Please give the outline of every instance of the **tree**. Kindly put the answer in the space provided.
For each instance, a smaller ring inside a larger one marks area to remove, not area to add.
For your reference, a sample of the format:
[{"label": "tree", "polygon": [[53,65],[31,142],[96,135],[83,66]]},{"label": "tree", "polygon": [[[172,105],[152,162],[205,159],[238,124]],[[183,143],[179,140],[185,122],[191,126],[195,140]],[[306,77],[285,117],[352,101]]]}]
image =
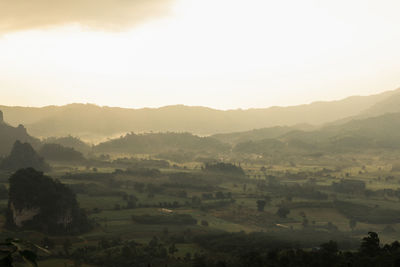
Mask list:
[{"label": "tree", "polygon": [[178,250],[175,245],[174,242],[173,245],[172,243],[168,249],[169,254],[173,255],[174,253],[178,251]]},{"label": "tree", "polygon": [[65,239],[65,241],[63,243],[63,249],[66,255],[68,256],[69,254],[69,250],[71,249],[72,245],[71,241],[69,240],[71,239]]},{"label": "tree", "polygon": [[260,169],[260,171],[264,173],[265,175],[266,170],[267,170],[265,166],[262,166]]},{"label": "tree", "polygon": [[338,247],[338,246],[337,242],[330,240],[330,241],[321,245],[321,249],[325,252],[329,254],[337,254],[339,252]]},{"label": "tree", "polygon": [[217,162],[219,163],[207,163],[205,164],[204,171],[216,172],[221,173],[233,175],[238,176],[244,176],[245,174],[244,170],[239,166],[229,163]]},{"label": "tree", "polygon": [[201,204],[201,199],[197,196],[193,196],[192,199],[192,203],[195,204]]},{"label": "tree", "polygon": [[373,191],[372,190],[366,189],[364,192],[365,195],[367,199],[371,198],[372,194],[373,196]]},{"label": "tree", "polygon": [[202,220],[201,223],[202,226],[208,227],[209,225],[209,224],[206,220]]},{"label": "tree", "polygon": [[277,215],[281,218],[286,218],[287,216],[290,212],[290,210],[288,208],[284,207],[280,207],[277,212]]},{"label": "tree", "polygon": [[353,218],[349,220],[349,227],[350,227],[353,232],[357,224],[357,221]]},{"label": "tree", "polygon": [[264,211],[265,205],[266,205],[266,201],[264,200],[257,200],[257,210],[260,212]]},{"label": "tree", "polygon": [[264,201],[265,200],[267,205],[269,205],[271,203],[272,199],[269,195],[265,195],[264,197]]},{"label": "tree", "polygon": [[330,231],[338,231],[338,227],[331,222],[328,222],[326,226],[326,228]]},{"label": "tree", "polygon": [[286,198],[287,203],[288,202],[292,202],[293,198],[293,196],[291,195],[287,195]]},{"label": "tree", "polygon": [[126,258],[132,257],[131,256],[132,252],[130,248],[131,247],[124,245],[126,246],[123,246],[121,253],[122,256]]},{"label": "tree", "polygon": [[309,224],[309,222],[307,218],[305,217],[303,217],[303,221],[302,224],[303,228],[307,228]]},{"label": "tree", "polygon": [[158,238],[155,236],[154,235],[152,239],[149,243],[149,247],[150,247],[154,248],[158,246],[159,242],[158,243]]},{"label": "tree", "polygon": [[364,254],[372,257],[377,255],[380,251],[381,250],[380,245],[380,240],[377,233],[375,232],[368,232],[368,236],[363,238],[362,241],[360,248],[360,252]]},{"label": "tree", "polygon": [[127,203],[127,209],[131,209],[136,208],[136,201],[134,200],[128,200]]},{"label": "tree", "polygon": [[65,147],[59,144],[53,144],[47,143],[49,144],[44,144],[41,148],[39,152],[39,154],[45,158],[45,159],[55,161],[76,162],[81,162],[85,161],[85,159],[82,153],[70,147]]}]

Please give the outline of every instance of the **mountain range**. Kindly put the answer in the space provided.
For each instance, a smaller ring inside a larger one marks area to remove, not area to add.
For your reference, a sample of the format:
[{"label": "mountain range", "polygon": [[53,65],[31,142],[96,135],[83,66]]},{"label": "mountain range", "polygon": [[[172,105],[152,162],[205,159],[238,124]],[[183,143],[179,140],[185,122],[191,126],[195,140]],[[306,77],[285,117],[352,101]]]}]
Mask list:
[{"label": "mountain range", "polygon": [[79,137],[84,140],[97,142],[112,137],[118,137],[129,132],[141,133],[148,132],[188,132],[203,136],[208,135],[248,131],[255,129],[274,127],[278,126],[285,127],[291,127],[302,130],[306,128],[311,130],[327,124],[341,124],[354,119],[362,119],[390,113],[400,112],[400,89],[369,96],[352,96],[339,101],[317,102],[303,105],[284,107],[274,107],[259,109],[218,110],[204,107],[196,107],[180,105],[152,108],[133,109],[114,107],[103,107],[92,104],[71,104],[63,106],[25,107],[0,106],[6,117],[8,124],[16,126],[22,123],[33,136],[45,138],[64,136],[68,134]]},{"label": "mountain range", "polygon": [[[273,153],[277,151],[291,153],[297,153],[325,151],[335,152],[348,151],[359,151],[367,149],[400,149],[400,89],[377,95],[352,97],[340,101],[330,102],[319,102],[307,105],[253,110],[222,111],[199,107],[173,106],[156,109],[129,109],[102,107],[93,105],[75,104],[59,107],[30,108],[18,107],[2,107],[7,123],[3,118],[3,114],[0,110],[0,156],[8,155],[16,140],[29,143],[36,149],[40,150],[47,144],[59,152],[68,151],[85,154],[93,152],[100,153],[153,154],[177,158],[182,153],[188,157],[199,153],[205,156],[230,151],[242,153]],[[91,145],[80,140],[90,136],[108,138],[96,145]],[[27,125],[26,129],[21,123],[14,127],[7,121],[11,120],[15,125],[18,118]],[[236,132],[220,133],[231,129],[240,129]],[[247,130],[253,126],[258,129]],[[274,126],[261,128],[264,125]],[[266,114],[264,119],[260,114]],[[337,115],[333,110],[338,110]],[[280,115],[282,120],[278,121]]]}]

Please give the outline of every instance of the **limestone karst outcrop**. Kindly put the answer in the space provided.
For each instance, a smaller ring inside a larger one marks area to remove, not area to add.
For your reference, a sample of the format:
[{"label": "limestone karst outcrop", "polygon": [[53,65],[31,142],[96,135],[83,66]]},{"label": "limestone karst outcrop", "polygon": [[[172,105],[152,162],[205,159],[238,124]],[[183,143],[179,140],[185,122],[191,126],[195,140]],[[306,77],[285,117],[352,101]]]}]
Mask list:
[{"label": "limestone karst outcrop", "polygon": [[52,234],[75,234],[84,232],[90,229],[90,224],[84,212],[80,209],[74,193],[65,185],[55,180],[32,168],[21,169],[14,173],[10,178],[9,199],[7,213],[7,227],[11,229],[16,229],[34,230]]},{"label": "limestone karst outcrop", "polygon": [[33,148],[29,143],[22,143],[17,140],[14,144],[10,154],[6,157],[0,162],[0,169],[14,171],[18,170],[18,169],[31,167],[41,171],[49,171],[50,167],[44,160]]}]

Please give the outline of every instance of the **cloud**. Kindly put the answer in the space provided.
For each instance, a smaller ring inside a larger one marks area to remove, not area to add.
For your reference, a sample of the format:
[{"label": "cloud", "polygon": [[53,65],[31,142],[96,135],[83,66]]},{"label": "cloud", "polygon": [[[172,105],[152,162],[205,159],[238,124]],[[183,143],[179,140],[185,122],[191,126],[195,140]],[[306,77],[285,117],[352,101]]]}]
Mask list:
[{"label": "cloud", "polygon": [[0,0],[0,32],[10,32],[29,29],[50,27],[76,23],[86,27],[115,31],[129,28],[150,18],[162,16],[168,13],[172,0]]}]

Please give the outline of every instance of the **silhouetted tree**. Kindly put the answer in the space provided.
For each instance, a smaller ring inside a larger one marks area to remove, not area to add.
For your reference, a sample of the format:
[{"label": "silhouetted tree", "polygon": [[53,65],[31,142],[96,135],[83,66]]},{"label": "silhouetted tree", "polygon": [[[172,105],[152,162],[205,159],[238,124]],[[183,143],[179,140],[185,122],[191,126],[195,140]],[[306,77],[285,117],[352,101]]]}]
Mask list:
[{"label": "silhouetted tree", "polygon": [[257,200],[257,210],[260,212],[264,211],[265,205],[266,205],[266,201],[264,200]]},{"label": "silhouetted tree", "polygon": [[363,238],[362,241],[360,248],[360,252],[366,255],[372,256],[376,256],[380,251],[381,250],[380,245],[380,240],[377,233],[375,232],[368,232],[368,236]]},{"label": "silhouetted tree", "polygon": [[284,207],[280,207],[277,212],[277,215],[282,218],[286,218],[289,213],[290,213],[290,210],[288,208]]},{"label": "silhouetted tree", "polygon": [[357,224],[357,221],[353,218],[349,220],[349,227],[350,227],[353,232]]}]

